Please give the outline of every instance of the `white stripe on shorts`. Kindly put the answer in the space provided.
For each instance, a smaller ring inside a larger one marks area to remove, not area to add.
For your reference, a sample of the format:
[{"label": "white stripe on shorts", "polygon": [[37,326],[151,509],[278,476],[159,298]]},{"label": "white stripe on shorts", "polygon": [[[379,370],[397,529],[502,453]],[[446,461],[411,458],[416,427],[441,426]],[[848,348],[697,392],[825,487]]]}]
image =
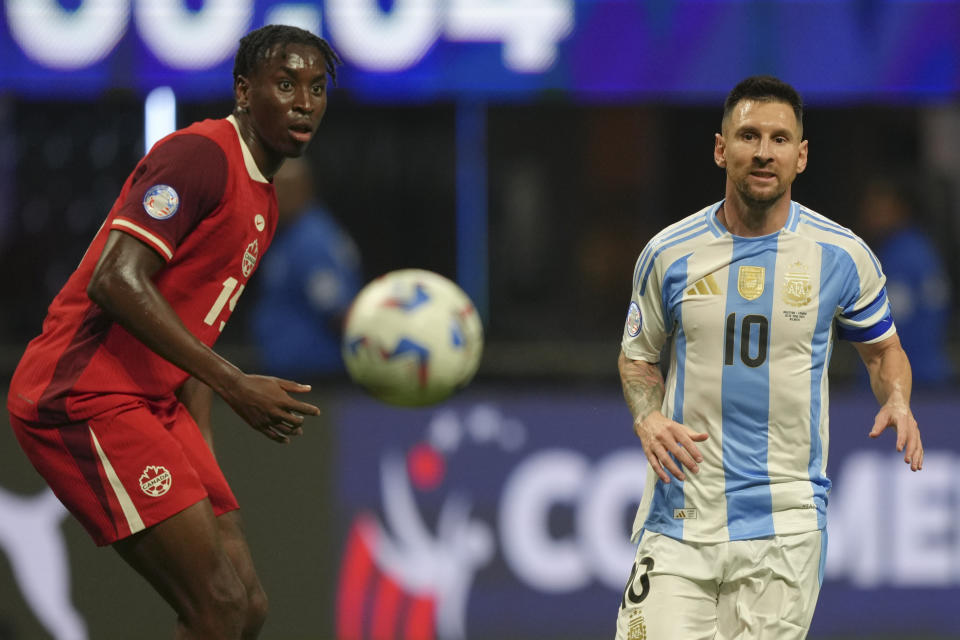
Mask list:
[{"label": "white stripe on shorts", "polygon": [[145,526],[134,504],[125,489],[105,453],[102,449],[96,436],[92,429],[88,426],[89,431],[99,458],[111,487],[127,521],[131,534],[143,530]]}]

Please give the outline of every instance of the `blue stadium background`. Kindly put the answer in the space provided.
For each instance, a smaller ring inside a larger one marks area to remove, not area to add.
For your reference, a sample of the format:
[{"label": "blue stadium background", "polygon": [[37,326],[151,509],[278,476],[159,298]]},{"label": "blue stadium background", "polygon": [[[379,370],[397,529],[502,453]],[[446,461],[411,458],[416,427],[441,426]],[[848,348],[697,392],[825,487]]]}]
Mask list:
[{"label": "blue stadium background", "polygon": [[[276,448],[243,426],[223,404],[215,407],[220,457],[244,508],[248,532],[273,608],[263,638],[437,638],[591,640],[609,637],[632,555],[626,537],[640,489],[634,469],[643,459],[619,395],[615,361],[634,259],[654,231],[720,197],[723,182],[710,157],[725,92],[746,74],[773,73],[796,85],[805,98],[811,165],[795,184],[795,199],[868,236],[860,211],[867,188],[878,179],[910,185],[915,220],[943,260],[948,336],[933,347],[957,362],[956,317],[960,267],[960,3],[949,0],[445,0],[3,0],[0,32],[0,391],[48,304],[77,262],[144,147],[145,99],[160,86],[173,89],[177,126],[230,111],[232,55],[243,32],[270,22],[296,23],[326,36],[346,59],[321,131],[309,151],[320,196],[360,247],[366,279],[402,266],[428,268],[457,280],[473,296],[485,320],[487,347],[476,382],[465,393],[438,407],[410,412],[379,406],[337,375],[313,381],[324,415],[293,448]],[[954,377],[918,385],[914,403],[928,452],[923,474],[904,474],[889,441],[868,441],[873,403],[852,349],[840,344],[833,362],[830,557],[811,639],[960,638],[960,485],[953,470],[960,459]],[[163,603],[108,550],[98,550],[51,501],[6,428],[0,430],[0,639],[169,637],[171,617]],[[249,371],[260,366],[249,313],[257,297],[255,277],[217,348]],[[410,621],[422,610],[435,613],[425,631]],[[446,442],[441,454],[423,457],[424,442]],[[401,560],[416,568],[412,577],[390,564]],[[463,536],[449,535],[453,513]],[[918,285],[920,313],[930,299]]]}]

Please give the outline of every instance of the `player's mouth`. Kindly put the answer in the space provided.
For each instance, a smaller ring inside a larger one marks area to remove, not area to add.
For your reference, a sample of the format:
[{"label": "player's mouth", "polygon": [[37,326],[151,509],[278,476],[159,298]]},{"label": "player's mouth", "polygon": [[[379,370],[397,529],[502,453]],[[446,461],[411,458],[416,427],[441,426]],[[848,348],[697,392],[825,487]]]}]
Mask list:
[{"label": "player's mouth", "polygon": [[770,181],[775,180],[777,176],[776,173],[768,171],[753,171],[750,175],[762,181]]},{"label": "player's mouth", "polygon": [[310,141],[313,133],[313,129],[309,123],[305,122],[298,122],[290,125],[288,128],[291,136],[300,143],[305,143]]}]

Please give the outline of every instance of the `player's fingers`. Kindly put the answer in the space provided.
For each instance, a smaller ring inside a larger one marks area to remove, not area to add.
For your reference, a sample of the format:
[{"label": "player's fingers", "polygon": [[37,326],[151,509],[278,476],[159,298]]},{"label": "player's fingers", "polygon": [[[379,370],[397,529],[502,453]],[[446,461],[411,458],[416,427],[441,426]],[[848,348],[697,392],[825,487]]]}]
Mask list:
[{"label": "player's fingers", "polygon": [[875,421],[869,433],[869,436],[875,438],[879,436],[887,427],[889,425],[889,421],[885,414],[882,412],[876,416]]},{"label": "player's fingers", "polygon": [[903,451],[907,443],[907,438],[906,429],[902,428],[898,425],[895,426],[897,432],[896,445],[896,451]]},{"label": "player's fingers", "polygon": [[272,425],[271,428],[284,435],[302,435],[302,428],[299,423],[295,421],[292,419],[284,419]]},{"label": "player's fingers", "polygon": [[685,479],[685,475],[682,470],[673,457],[669,454],[665,449],[659,457],[661,465],[671,474],[679,480],[684,481]]},{"label": "player's fingers", "polygon": [[274,415],[274,424],[284,424],[295,428],[300,426],[304,420],[304,415],[291,411],[278,410]]},{"label": "player's fingers", "polygon": [[284,444],[289,442],[289,438],[280,433],[274,428],[269,426],[259,429],[264,435],[274,441],[279,443]]},{"label": "player's fingers", "polygon": [[[679,441],[683,448],[687,450],[694,460],[698,463],[703,462],[703,456],[694,442],[693,436],[698,434],[682,434]],[[703,441],[702,437],[699,441]]]},{"label": "player's fingers", "polygon": [[702,461],[702,456],[691,438],[691,434],[690,430],[682,425],[676,423],[662,433],[661,440],[670,452],[686,467],[692,471],[697,472],[698,470],[697,463]]},{"label": "player's fingers", "polygon": [[669,476],[663,468],[657,455],[650,447],[645,447],[644,450],[649,464],[657,475],[663,482],[668,483],[671,481]]},{"label": "player's fingers", "polygon": [[919,437],[913,437],[906,447],[907,452],[905,456],[905,462],[910,463],[912,471],[916,471],[919,470],[922,464],[922,460],[923,452],[921,443]]},{"label": "player's fingers", "polygon": [[317,416],[321,414],[321,410],[314,405],[308,403],[293,401],[288,407],[289,410],[302,415],[306,415]]},{"label": "player's fingers", "polygon": [[686,448],[677,444],[675,444],[668,448],[675,458],[685,467],[695,473],[699,471],[699,468],[692,452]]},{"label": "player's fingers", "polygon": [[311,385],[298,383],[287,379],[277,378],[278,382],[283,389],[289,392],[294,392],[299,393],[308,392],[312,389]]}]

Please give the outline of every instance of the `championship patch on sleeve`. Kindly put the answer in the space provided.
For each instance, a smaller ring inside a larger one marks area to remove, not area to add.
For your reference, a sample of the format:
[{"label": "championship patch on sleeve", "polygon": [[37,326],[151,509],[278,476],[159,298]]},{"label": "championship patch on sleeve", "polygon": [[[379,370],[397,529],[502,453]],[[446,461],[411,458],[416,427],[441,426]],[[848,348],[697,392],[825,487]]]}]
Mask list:
[{"label": "championship patch on sleeve", "polygon": [[173,187],[162,184],[158,184],[147,190],[143,199],[143,206],[146,213],[156,220],[164,220],[170,218],[177,212],[180,202],[179,196]]},{"label": "championship patch on sleeve", "polygon": [[642,315],[638,304],[634,300],[630,304],[626,320],[626,331],[630,337],[636,337],[640,332],[642,325]]}]

